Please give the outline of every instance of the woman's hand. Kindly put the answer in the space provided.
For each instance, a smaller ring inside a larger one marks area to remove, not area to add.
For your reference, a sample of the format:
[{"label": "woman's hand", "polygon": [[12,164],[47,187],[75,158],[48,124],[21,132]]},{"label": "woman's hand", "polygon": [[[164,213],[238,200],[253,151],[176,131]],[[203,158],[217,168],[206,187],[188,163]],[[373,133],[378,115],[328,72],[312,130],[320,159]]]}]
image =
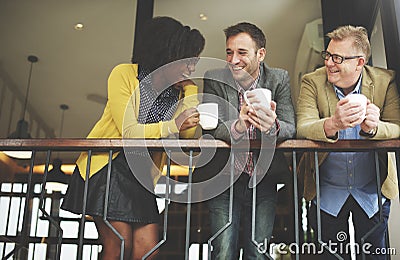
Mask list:
[{"label": "woman's hand", "polygon": [[175,119],[175,123],[180,132],[196,126],[198,125],[200,119],[199,118],[199,113],[196,108],[188,108],[178,115],[179,116]]}]

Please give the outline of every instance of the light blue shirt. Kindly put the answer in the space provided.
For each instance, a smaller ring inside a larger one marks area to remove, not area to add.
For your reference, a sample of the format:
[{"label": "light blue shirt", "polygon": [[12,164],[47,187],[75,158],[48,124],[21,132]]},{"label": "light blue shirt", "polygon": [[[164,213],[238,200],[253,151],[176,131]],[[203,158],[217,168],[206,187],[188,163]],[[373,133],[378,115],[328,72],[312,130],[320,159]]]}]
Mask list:
[{"label": "light blue shirt", "polygon": [[[369,217],[371,217],[379,211],[376,181],[375,161],[373,152],[331,152],[320,167],[320,173],[321,209],[326,212],[334,216],[337,216],[350,194],[354,198]],[[359,133],[361,129],[359,124],[354,127],[339,131],[339,139],[362,139]],[[335,86],[335,92],[339,99],[343,99],[345,96],[340,88]],[[361,76],[355,88],[352,93],[361,93]]]}]

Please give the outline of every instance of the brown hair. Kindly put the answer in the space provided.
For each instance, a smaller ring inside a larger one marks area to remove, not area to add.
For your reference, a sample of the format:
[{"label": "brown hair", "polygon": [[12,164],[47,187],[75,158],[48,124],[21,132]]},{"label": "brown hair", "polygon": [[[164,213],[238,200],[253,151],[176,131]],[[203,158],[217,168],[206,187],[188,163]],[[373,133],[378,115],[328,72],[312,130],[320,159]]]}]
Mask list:
[{"label": "brown hair", "polygon": [[341,26],[326,35],[332,40],[341,41],[350,38],[354,39],[353,40],[353,46],[356,50],[360,51],[364,54],[367,61],[368,61],[371,55],[371,48],[369,40],[367,31],[364,27],[360,26],[344,25],[346,26]]},{"label": "brown hair", "polygon": [[257,49],[264,48],[266,48],[266,38],[262,30],[255,25],[247,22],[242,22],[235,25],[229,27],[224,30],[225,35],[227,41],[230,37],[235,36],[240,33],[247,33],[252,39],[255,43]]}]

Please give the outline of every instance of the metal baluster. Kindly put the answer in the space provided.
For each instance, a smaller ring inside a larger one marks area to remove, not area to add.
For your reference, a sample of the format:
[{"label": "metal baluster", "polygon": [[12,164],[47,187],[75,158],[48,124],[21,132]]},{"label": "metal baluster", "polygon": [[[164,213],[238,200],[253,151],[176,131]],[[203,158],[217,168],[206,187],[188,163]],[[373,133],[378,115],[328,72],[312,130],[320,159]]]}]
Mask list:
[{"label": "metal baluster", "polygon": [[[12,196],[14,192],[14,183],[11,183],[11,188],[9,198],[8,208],[8,212],[6,220],[6,228],[5,237],[7,237],[9,233],[9,229],[10,217],[12,201]],[[21,210],[22,199],[19,195],[19,204],[17,222],[17,228],[16,232],[18,235],[18,229],[20,216]],[[6,253],[6,247],[7,243],[5,242],[3,242],[3,250],[2,255],[3,257]],[[21,194],[23,189],[23,184],[21,184]]]},{"label": "metal baluster", "polygon": [[107,171],[106,188],[104,202],[103,221],[121,241],[120,252],[120,260],[124,260],[124,249],[125,241],[121,234],[115,229],[107,219],[108,209],[109,197],[110,185],[110,181],[112,165],[112,157],[113,153],[111,149],[109,152],[108,166]]},{"label": "metal baluster", "polygon": [[315,166],[314,164],[315,170],[316,189],[317,209],[317,236],[318,242],[322,244],[323,243],[322,239],[321,230],[321,221],[320,202],[320,188],[319,171],[318,158],[318,154],[315,150],[314,155]]},{"label": "metal baluster", "polygon": [[[378,198],[379,214],[379,222],[362,237],[361,238],[361,246],[362,248],[364,244],[366,239],[376,230],[383,221],[382,206],[382,198],[381,189],[380,182],[381,184],[380,177],[379,157],[379,156],[377,151],[374,151],[375,159],[375,169],[376,173],[377,191]],[[360,250],[362,251],[362,259],[365,260],[366,256],[364,250]]]},{"label": "metal baluster", "polygon": [[[298,215],[299,211],[298,206],[298,197],[297,168],[297,156],[296,151],[293,151],[292,153],[293,181],[293,190],[294,208],[295,236],[296,245],[300,246],[299,231],[299,222]],[[296,260],[299,260],[299,252],[296,252]]]},{"label": "metal baluster", "polygon": [[[397,172],[398,188],[400,191],[400,150],[396,150],[395,153],[396,166]],[[400,197],[399,195],[399,199],[400,201]]]},{"label": "metal baluster", "polygon": [[[20,238],[21,236],[21,242],[20,244],[15,246],[13,250],[10,253],[3,257],[3,259],[7,259],[11,257],[13,255],[19,250],[25,248],[28,250],[27,248],[28,238],[29,233],[28,232],[30,229],[30,219],[29,219],[31,215],[29,209],[29,202],[31,197],[32,189],[32,179],[34,163],[36,152],[34,149],[32,152],[32,156],[30,162],[30,168],[28,176],[27,189],[25,199],[24,211],[23,216],[23,226],[22,228]],[[23,259],[27,259],[27,252],[25,252],[18,256],[19,257]]]},{"label": "metal baluster", "polygon": [[257,247],[258,247],[258,243],[255,239],[255,228],[256,222],[255,224],[256,216],[256,178],[257,178],[256,168],[254,168],[253,174],[255,174],[256,176],[253,176],[252,181],[253,179],[252,188],[253,186],[252,197],[252,209],[251,214],[252,212],[251,219],[251,225],[252,223],[251,232],[251,239],[253,244]]},{"label": "metal baluster", "polygon": [[188,260],[189,254],[190,234],[190,224],[191,204],[192,186],[193,158],[193,150],[190,150],[189,155],[189,167],[188,186],[188,192],[187,207],[186,226],[186,233],[185,238],[186,236],[185,247],[185,260]]},{"label": "metal baluster", "polygon": [[87,197],[89,180],[90,166],[91,162],[92,150],[88,150],[88,156],[86,168],[85,178],[84,189],[83,200],[82,211],[82,215],[80,221],[78,237],[79,239],[78,249],[77,258],[78,260],[82,260],[83,252],[83,241],[84,237],[85,219],[86,211]]},{"label": "metal baluster", "polygon": [[[40,210],[38,206],[36,214],[37,214],[37,216],[35,222],[34,236],[37,237],[38,228],[39,218],[39,212]],[[36,244],[38,243],[33,243],[32,255],[34,256],[35,254],[36,248]]]},{"label": "metal baluster", "polygon": [[320,199],[320,185],[319,166],[318,151],[315,151],[314,153],[315,165],[316,185],[317,205],[317,221],[318,237],[318,241],[322,246],[325,249],[337,258],[343,260],[341,256],[336,253],[330,252],[329,248],[326,244],[322,239],[321,230],[321,218]]},{"label": "metal baluster", "polygon": [[208,241],[208,259],[213,259],[211,258],[212,246],[212,241],[217,237],[226,229],[232,224],[233,206],[233,194],[234,166],[234,160],[235,154],[234,150],[231,154],[230,169],[230,186],[229,190],[230,192],[229,211],[228,223],[227,223],[211,237]]},{"label": "metal baluster", "polygon": [[257,165],[254,169],[253,174],[255,174],[252,179],[253,181],[252,185],[253,189],[252,194],[252,210],[251,225],[252,223],[251,232],[251,240],[254,246],[259,250],[261,248],[262,250],[262,243],[265,242],[264,247],[265,252],[264,254],[268,259],[273,260],[274,260],[270,254],[268,249],[269,241],[268,239],[259,243],[255,240],[255,236],[256,216],[256,205],[257,197],[256,199],[257,187],[256,182],[257,176]]},{"label": "metal baluster", "polygon": [[[56,260],[60,259],[61,249],[62,240],[63,234],[63,230],[62,230],[60,225],[57,220],[54,219],[51,215],[46,212],[44,203],[45,197],[45,191],[47,179],[48,172],[48,168],[50,163],[51,152],[49,149],[47,152],[45,165],[45,169],[42,181],[42,186],[40,198],[39,203],[39,209],[45,217],[49,220],[51,226],[52,224],[56,229],[58,238],[57,243],[55,254]],[[53,232],[51,231],[53,231],[50,226],[49,235],[50,236],[51,236]],[[52,252],[53,251],[48,249],[48,253]],[[52,258],[53,256],[54,255],[50,256],[48,255],[46,256]],[[55,205],[58,207],[59,209],[59,205]],[[50,247],[51,245],[47,246]],[[53,201],[52,204],[53,206]]]},{"label": "metal baluster", "polygon": [[169,189],[170,183],[171,158],[171,153],[170,149],[167,153],[167,165],[166,186],[165,205],[164,214],[163,235],[163,239],[157,243],[157,245],[144,255],[142,259],[146,259],[147,258],[167,241],[167,237],[168,217],[168,212],[170,199],[169,196],[170,187]]}]

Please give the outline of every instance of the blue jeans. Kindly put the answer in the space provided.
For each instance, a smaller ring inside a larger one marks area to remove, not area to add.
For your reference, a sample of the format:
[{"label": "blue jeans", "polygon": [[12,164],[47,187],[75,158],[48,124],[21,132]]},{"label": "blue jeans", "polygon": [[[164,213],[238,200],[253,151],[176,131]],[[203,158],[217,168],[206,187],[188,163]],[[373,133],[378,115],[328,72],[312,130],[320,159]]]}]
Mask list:
[{"label": "blue jeans", "polygon": [[[255,224],[255,240],[262,246],[258,247],[252,241],[251,233],[252,217],[252,199],[253,189],[248,187],[249,177],[246,173],[242,173],[238,180],[233,185],[234,192],[233,201],[232,223],[212,242],[213,251],[212,252],[212,259],[221,259],[226,260],[239,258],[239,239],[240,228],[243,228],[242,238],[243,244],[243,259],[266,259],[265,253],[266,241],[270,240],[272,233],[275,215],[276,195],[276,184],[268,181],[268,178],[264,178],[257,186]],[[216,234],[221,228],[229,222],[229,189],[220,195],[208,201],[211,229],[212,235]]]},{"label": "blue jeans", "polygon": [[[372,260],[386,260],[388,255],[382,254],[375,254],[375,252],[381,252],[387,248],[385,238],[387,234],[388,220],[391,202],[388,198],[382,206],[382,222],[379,221],[379,212],[370,218],[366,214],[352,196],[349,197],[343,206],[337,217],[328,214],[321,210],[321,231],[322,241],[327,243],[330,241],[337,243],[332,249],[336,250],[339,255],[345,259],[350,259],[350,253],[345,250],[349,242],[348,224],[349,213],[351,210],[355,232],[355,241],[359,246],[359,252],[357,255],[357,259],[362,259],[362,247],[361,238],[378,224],[378,228],[366,238],[365,242],[372,245],[365,248],[366,253],[371,252],[370,254],[366,254],[366,259]],[[313,202],[310,211],[310,223],[312,228],[317,232],[316,213],[316,206]],[[336,257],[324,250],[324,259],[337,259]],[[339,234],[344,234],[345,240],[338,240]],[[340,249],[340,245],[343,245],[343,249]]]}]

